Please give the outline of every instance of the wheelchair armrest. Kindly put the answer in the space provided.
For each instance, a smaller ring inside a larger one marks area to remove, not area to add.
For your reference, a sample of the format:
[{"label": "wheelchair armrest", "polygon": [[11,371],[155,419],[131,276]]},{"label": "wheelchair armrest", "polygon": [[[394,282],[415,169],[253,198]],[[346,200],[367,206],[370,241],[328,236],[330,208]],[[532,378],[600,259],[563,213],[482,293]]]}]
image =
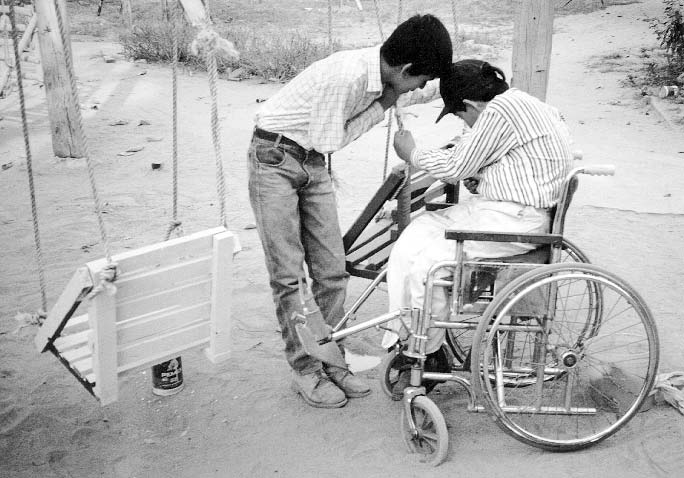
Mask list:
[{"label": "wheelchair armrest", "polygon": [[560,246],[562,242],[563,236],[558,234],[541,234],[519,233],[503,233],[487,231],[470,231],[448,230],[445,233],[446,239],[461,241],[471,240],[472,241],[507,242],[524,243],[530,243],[534,244]]}]

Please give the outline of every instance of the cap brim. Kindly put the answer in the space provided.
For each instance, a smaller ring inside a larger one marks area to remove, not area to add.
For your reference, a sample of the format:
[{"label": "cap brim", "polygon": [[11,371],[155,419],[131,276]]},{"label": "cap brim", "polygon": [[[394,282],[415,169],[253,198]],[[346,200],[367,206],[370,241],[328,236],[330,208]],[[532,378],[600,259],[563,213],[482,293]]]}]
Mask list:
[{"label": "cap brim", "polygon": [[439,122],[443,117],[451,112],[449,107],[445,105],[444,107],[437,118],[435,122]]}]

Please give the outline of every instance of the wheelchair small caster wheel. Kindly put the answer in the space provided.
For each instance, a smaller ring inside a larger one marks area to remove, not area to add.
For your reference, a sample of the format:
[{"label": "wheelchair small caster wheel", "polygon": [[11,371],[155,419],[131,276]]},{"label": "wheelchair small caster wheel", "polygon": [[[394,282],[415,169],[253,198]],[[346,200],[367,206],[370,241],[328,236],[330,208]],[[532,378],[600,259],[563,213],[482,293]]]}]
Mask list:
[{"label": "wheelchair small caster wheel", "polygon": [[445,420],[442,413],[434,402],[425,396],[420,395],[414,398],[410,406],[412,419],[417,430],[412,433],[404,407],[401,417],[401,429],[404,440],[410,452],[421,454],[421,461],[436,467],[445,460],[448,452],[448,433]]}]

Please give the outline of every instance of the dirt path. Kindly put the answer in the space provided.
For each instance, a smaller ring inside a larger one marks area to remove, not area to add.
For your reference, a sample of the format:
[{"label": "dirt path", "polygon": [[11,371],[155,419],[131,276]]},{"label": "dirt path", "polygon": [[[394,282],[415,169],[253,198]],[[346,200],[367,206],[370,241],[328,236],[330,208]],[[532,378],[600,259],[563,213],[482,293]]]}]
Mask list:
[{"label": "dirt path", "polygon": [[[501,432],[487,415],[465,412],[466,395],[455,386],[443,386],[432,396],[447,419],[452,445],[448,461],[436,469],[427,468],[406,452],[399,430],[399,407],[380,392],[375,368],[361,373],[372,381],[374,393],[337,410],[313,410],[291,392],[261,251],[247,199],[245,155],[258,99],[267,98],[279,85],[221,81],[219,95],[230,226],[244,246],[235,263],[234,358],[222,366],[212,366],[197,349],[183,354],[186,390],[171,398],[152,396],[150,371],[144,368],[127,373],[120,381],[120,401],[102,409],[51,355],[38,355],[33,348],[34,325],[17,330],[16,313],[34,311],[39,303],[23,147],[16,110],[0,103],[0,163],[13,165],[0,171],[0,243],[3,247],[0,292],[0,476],[15,477],[365,477],[509,476],[550,477],[614,477],[676,476],[683,464],[684,419],[670,407],[658,407],[637,416],[625,429],[595,448],[568,454],[554,454],[523,445]],[[549,101],[564,111],[586,163],[614,163],[619,170],[615,178],[584,178],[568,219],[569,235],[594,261],[628,280],[644,297],[658,321],[662,346],[662,372],[684,369],[679,294],[684,288],[684,219],[684,129],[673,130],[631,90],[619,86],[640,48],[655,43],[645,20],[659,13],[662,2],[650,0],[584,15],[559,18],[556,23]],[[117,46],[105,43],[74,43],[85,120],[114,251],[161,241],[170,217],[171,195],[170,72],[164,67],[125,62],[104,63],[101,53],[117,53]],[[34,162],[50,301],[54,301],[76,266],[103,255],[83,163],[52,159],[40,89],[34,88],[29,106]],[[205,76],[184,74],[180,81],[181,160],[180,215],[187,233],[217,224],[214,161],[209,132],[209,95]],[[334,166],[340,181],[341,220],[345,229],[381,182],[386,129],[381,125],[334,157]],[[417,108],[408,126],[424,144],[439,144],[453,135],[454,121],[432,125],[439,108],[432,105]],[[116,154],[138,144],[145,148],[131,157]],[[366,283],[353,279],[349,295],[355,297]],[[371,305],[368,314],[384,310],[381,294]],[[152,161],[164,163],[160,172],[149,169]],[[608,66],[617,51],[623,61]],[[374,331],[362,337],[370,342],[378,337]],[[121,119],[128,124],[110,126]]]}]

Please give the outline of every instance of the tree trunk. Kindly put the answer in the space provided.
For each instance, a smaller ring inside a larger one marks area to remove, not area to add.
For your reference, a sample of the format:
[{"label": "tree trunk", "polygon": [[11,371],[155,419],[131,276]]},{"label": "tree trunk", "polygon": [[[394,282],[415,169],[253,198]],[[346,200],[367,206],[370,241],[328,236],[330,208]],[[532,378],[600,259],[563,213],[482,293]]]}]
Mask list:
[{"label": "tree trunk", "polygon": [[546,0],[522,0],[520,9],[515,22],[512,55],[512,85],[544,101],[546,96],[552,45],[554,2]]}]

